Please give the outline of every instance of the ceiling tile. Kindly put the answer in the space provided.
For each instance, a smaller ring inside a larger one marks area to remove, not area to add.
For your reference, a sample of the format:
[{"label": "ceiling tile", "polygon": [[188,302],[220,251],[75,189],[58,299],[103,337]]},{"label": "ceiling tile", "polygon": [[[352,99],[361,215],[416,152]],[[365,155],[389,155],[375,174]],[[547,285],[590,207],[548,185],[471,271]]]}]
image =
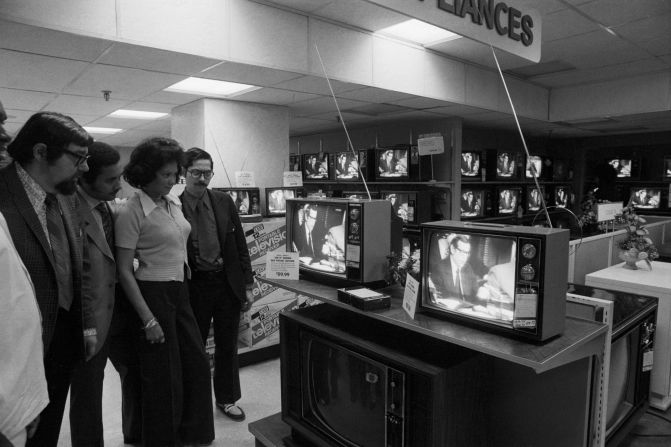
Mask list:
[{"label": "ceiling tile", "polygon": [[[334,117],[337,113],[337,109],[332,97],[321,97],[323,98],[312,99],[295,103],[290,106],[294,116],[304,116],[319,113],[333,113]],[[338,99],[338,109],[343,110],[365,105],[369,104],[364,102],[345,99]]]},{"label": "ceiling tile", "polygon": [[671,3],[667,0],[637,0],[633,2],[630,0],[597,0],[580,5],[579,9],[597,21],[607,26],[616,26],[643,18],[664,14],[671,12]]},{"label": "ceiling tile", "polygon": [[98,64],[93,66],[64,90],[64,93],[71,94],[95,96],[101,94],[101,90],[111,90],[112,98],[134,100],[158,91],[184,79],[184,76],[167,74],[129,68]]},{"label": "ceiling tile", "polygon": [[395,12],[371,3],[359,0],[340,0],[329,2],[327,5],[315,11],[314,14],[336,21],[349,24],[370,31],[377,31],[383,28],[408,20],[408,16]]},{"label": "ceiling tile", "polygon": [[263,88],[254,91],[233,97],[232,100],[280,105],[286,105],[311,99],[319,98],[319,95],[271,88]]},{"label": "ceiling tile", "polygon": [[272,3],[301,11],[310,12],[320,8],[332,2],[332,0],[269,0],[269,3]]},{"label": "ceiling tile", "polygon": [[[283,89],[323,95],[331,95],[329,88],[328,82],[326,78],[314,76],[304,76],[299,78],[274,84],[273,87]],[[337,81],[338,80],[330,80],[331,86],[336,94],[354,90],[355,90],[361,87],[359,85]]]},{"label": "ceiling tile", "polygon": [[83,62],[30,54],[7,50],[0,50],[0,87],[47,92],[59,92],[82,72],[90,64]]},{"label": "ceiling tile", "polygon": [[444,114],[454,116],[465,116],[475,114],[479,114],[485,112],[485,110],[479,108],[467,106],[465,105],[456,104],[443,107],[437,107],[424,110],[439,114]]},{"label": "ceiling tile", "polygon": [[533,82],[538,83],[550,88],[562,87],[600,81],[604,81],[618,79],[623,77],[640,75],[668,69],[663,62],[657,59],[646,59],[646,60],[631,62],[586,70],[578,70],[568,71],[537,76],[530,78]]},{"label": "ceiling tile", "polygon": [[254,85],[259,86],[270,86],[285,81],[302,77],[303,75],[291,72],[256,66],[232,62],[224,62],[198,74],[200,77]]},{"label": "ceiling tile", "polygon": [[107,115],[115,110],[122,108],[127,104],[127,101],[112,99],[106,101],[101,97],[80,96],[68,95],[60,95],[49,104],[46,109],[57,111],[68,115],[77,114],[101,117]]},{"label": "ceiling tile", "polygon": [[0,98],[5,108],[18,109],[30,111],[38,111],[54,98],[56,97],[56,93],[48,93],[31,91],[0,88]]},{"label": "ceiling tile", "polygon": [[15,50],[23,52],[74,60],[91,62],[97,59],[106,49],[112,45],[111,41],[67,33],[8,21],[0,20],[0,48]]},{"label": "ceiling tile", "polygon": [[28,118],[35,113],[31,111],[12,109],[8,107],[5,110],[7,114],[7,118],[6,123],[10,123],[17,124],[21,127],[28,119]]},{"label": "ceiling tile", "polygon": [[169,104],[154,102],[134,102],[128,104],[124,107],[125,109],[134,110],[154,112],[165,113],[172,113],[173,105]]},{"label": "ceiling tile", "polygon": [[133,68],[159,72],[183,75],[193,75],[219,62],[219,60],[192,55],[153,48],[123,43],[115,43],[112,47],[98,62],[102,64]]},{"label": "ceiling tile", "polygon": [[405,99],[391,102],[391,103],[405,107],[416,109],[427,109],[429,108],[442,107],[450,104],[445,101],[430,98],[418,97],[413,98]]},{"label": "ceiling tile", "polygon": [[173,105],[173,106],[186,104],[203,98],[205,97],[201,95],[188,94],[172,92],[169,92],[161,90],[146,96],[138,98],[143,102],[151,102],[169,104]]},{"label": "ceiling tile", "polygon": [[542,40],[544,45],[547,42],[572,36],[574,35],[587,33],[599,29],[597,24],[572,9],[568,8],[543,16],[542,29]]},{"label": "ceiling tile", "polygon": [[382,89],[374,87],[366,87],[350,91],[340,93],[336,96],[340,98],[352,99],[374,103],[390,103],[404,99],[409,99],[415,97],[412,95],[400,92]]}]

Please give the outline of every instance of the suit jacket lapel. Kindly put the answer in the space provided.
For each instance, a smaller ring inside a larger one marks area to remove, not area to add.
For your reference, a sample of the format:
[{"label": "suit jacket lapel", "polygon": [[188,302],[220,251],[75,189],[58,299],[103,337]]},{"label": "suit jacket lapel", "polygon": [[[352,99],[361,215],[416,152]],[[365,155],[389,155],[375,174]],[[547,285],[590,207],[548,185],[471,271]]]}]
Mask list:
[{"label": "suit jacket lapel", "polygon": [[26,222],[28,226],[40,243],[43,249],[46,253],[53,267],[54,261],[49,242],[37,215],[26,193],[15,169],[7,169],[7,183],[9,191],[18,211]]},{"label": "suit jacket lapel", "polygon": [[73,284],[76,298],[79,294],[81,287],[82,255],[82,229],[79,220],[74,214],[74,210],[76,206],[76,202],[75,198],[67,198],[59,194],[57,196],[62,212],[63,221],[69,244],[72,266]]},{"label": "suit jacket lapel", "polygon": [[88,237],[98,248],[103,254],[112,260],[114,260],[111,249],[108,245],[103,231],[98,224],[84,197],[78,192],[77,193],[79,199],[78,210],[78,214],[81,216],[83,228],[82,228]]}]

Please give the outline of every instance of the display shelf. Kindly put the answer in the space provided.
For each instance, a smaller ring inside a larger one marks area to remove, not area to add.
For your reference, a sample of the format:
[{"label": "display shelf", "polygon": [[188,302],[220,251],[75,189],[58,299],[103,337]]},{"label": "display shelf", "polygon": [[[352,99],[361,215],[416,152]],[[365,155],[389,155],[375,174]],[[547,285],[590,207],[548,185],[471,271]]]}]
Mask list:
[{"label": "display shelf", "polygon": [[[450,185],[454,185],[455,181],[439,180],[433,181],[409,181],[405,182],[391,181],[367,181],[366,185],[402,186],[408,185],[415,186]],[[353,186],[359,185],[363,186],[363,181],[355,182],[351,182],[331,180],[307,181],[303,180],[303,187],[323,185]]]},{"label": "display shelf", "polygon": [[272,280],[264,278],[269,284],[309,296],[337,307],[438,339],[521,365],[531,368],[537,373],[545,372],[597,352],[602,347],[607,329],[606,325],[570,318],[566,318],[566,326],[564,334],[543,344],[533,344],[444,320],[437,319],[420,313],[415,315],[415,319],[411,318],[401,307],[403,290],[400,286],[394,286],[383,290],[392,296],[390,309],[374,311],[361,311],[337,300],[337,290],[333,287],[304,280],[293,281],[289,280]]}]

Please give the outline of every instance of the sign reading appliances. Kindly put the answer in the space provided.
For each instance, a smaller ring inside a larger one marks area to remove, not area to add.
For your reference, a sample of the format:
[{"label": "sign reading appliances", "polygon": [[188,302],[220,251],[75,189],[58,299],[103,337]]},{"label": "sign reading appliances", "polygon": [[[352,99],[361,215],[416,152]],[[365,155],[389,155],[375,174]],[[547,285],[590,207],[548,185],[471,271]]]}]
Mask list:
[{"label": "sign reading appliances", "polygon": [[[527,10],[515,6],[515,0],[437,0],[437,3],[421,0],[410,2],[406,0],[364,0],[410,16],[461,35],[519,56],[534,62],[540,62],[541,24],[541,15],[535,10]],[[436,7],[444,13],[436,14]]]}]

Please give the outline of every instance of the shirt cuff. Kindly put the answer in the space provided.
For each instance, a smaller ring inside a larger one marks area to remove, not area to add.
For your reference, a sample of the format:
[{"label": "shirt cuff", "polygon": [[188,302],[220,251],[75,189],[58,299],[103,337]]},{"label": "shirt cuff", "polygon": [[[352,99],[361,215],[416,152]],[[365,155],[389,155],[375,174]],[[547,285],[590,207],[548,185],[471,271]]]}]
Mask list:
[{"label": "shirt cuff", "polygon": [[96,328],[88,328],[83,330],[83,336],[97,336],[97,332]]}]

